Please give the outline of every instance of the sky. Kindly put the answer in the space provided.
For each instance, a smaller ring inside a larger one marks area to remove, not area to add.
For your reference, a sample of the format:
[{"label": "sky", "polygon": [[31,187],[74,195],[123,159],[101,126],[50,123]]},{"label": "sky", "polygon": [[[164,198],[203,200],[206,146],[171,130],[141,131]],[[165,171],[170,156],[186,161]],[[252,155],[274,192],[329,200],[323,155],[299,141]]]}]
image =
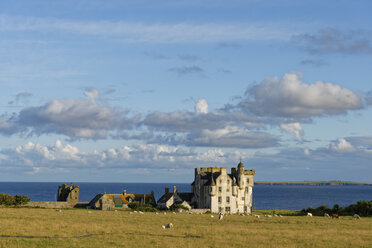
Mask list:
[{"label": "sky", "polygon": [[236,0],[227,1],[193,0],[123,0],[102,1],[98,0],[32,1],[13,0],[0,2],[0,181],[103,182],[165,182],[192,183],[196,167],[236,167],[241,160],[247,169],[256,169],[256,181],[344,180],[349,181],[371,182],[372,168],[372,67],[372,29],[371,2],[359,0],[352,1]]}]

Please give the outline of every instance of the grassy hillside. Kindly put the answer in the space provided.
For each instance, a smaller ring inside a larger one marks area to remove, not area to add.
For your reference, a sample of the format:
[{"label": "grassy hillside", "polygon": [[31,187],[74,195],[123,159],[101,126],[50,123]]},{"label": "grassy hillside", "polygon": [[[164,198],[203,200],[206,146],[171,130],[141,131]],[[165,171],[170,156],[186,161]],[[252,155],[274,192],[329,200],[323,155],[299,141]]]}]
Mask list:
[{"label": "grassy hillside", "polygon": [[[336,219],[321,217],[289,216],[268,218],[236,215],[227,216],[220,222],[215,214],[213,219],[210,214],[197,215],[186,214],[158,213],[131,214],[127,211],[92,211],[75,209],[58,211],[50,209],[11,208],[0,208],[0,247],[372,247],[372,218],[363,218],[355,221],[352,217],[343,217]],[[46,236],[55,237],[54,239],[44,238],[26,238],[4,237],[4,235],[35,236]],[[170,222],[174,223],[174,229],[162,229],[160,226]],[[75,238],[88,234],[100,234],[100,235]],[[284,212],[281,214],[296,214],[293,212]]]}]

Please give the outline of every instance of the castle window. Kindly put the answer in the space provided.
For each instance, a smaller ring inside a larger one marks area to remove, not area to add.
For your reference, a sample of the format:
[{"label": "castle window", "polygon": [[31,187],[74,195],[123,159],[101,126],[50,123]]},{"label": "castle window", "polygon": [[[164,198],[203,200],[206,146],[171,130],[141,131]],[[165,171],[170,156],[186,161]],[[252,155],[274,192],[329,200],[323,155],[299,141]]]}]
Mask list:
[{"label": "castle window", "polygon": [[221,203],[222,203],[222,197],[218,197],[218,202]]},{"label": "castle window", "polygon": [[219,207],[219,211],[221,214],[222,210],[222,207]]},{"label": "castle window", "polygon": [[247,206],[244,206],[244,212],[247,212]]},{"label": "castle window", "polygon": [[248,177],[247,182],[249,185],[249,179]]},{"label": "castle window", "polygon": [[245,199],[245,197],[242,197],[242,201],[246,200]]},{"label": "castle window", "polygon": [[222,192],[222,187],[219,187],[218,190],[220,192]]},{"label": "castle window", "polygon": [[229,203],[230,203],[230,197],[228,195],[226,198],[226,202]]},{"label": "castle window", "polygon": [[245,192],[248,193],[248,187],[245,187]]},{"label": "castle window", "polygon": [[219,181],[220,185],[222,182],[221,178]]},{"label": "castle window", "polygon": [[230,213],[230,207],[226,207],[225,210],[227,213]]},{"label": "castle window", "polygon": [[230,192],[230,188],[229,187],[225,190],[228,192]]},{"label": "castle window", "polygon": [[230,182],[230,180],[227,180],[227,184],[231,183]]}]

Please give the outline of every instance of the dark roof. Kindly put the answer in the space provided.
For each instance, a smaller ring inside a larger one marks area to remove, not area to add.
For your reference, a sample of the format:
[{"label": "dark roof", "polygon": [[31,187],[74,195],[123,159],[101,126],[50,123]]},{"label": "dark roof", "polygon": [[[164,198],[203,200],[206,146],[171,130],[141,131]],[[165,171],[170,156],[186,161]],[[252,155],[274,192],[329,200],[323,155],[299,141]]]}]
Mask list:
[{"label": "dark roof", "polygon": [[193,193],[177,192],[177,195],[184,201],[191,202],[193,195]]},{"label": "dark roof", "polygon": [[160,199],[156,202],[161,203],[165,203],[175,194],[171,192],[167,192],[169,193],[165,193],[162,197],[161,195]]}]

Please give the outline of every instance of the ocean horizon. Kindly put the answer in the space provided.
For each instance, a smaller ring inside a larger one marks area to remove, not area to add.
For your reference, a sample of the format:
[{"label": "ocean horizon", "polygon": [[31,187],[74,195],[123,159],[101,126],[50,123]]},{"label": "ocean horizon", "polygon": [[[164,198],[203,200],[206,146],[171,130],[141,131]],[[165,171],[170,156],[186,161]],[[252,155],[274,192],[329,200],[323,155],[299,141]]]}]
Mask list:
[{"label": "ocean horizon", "polygon": [[[310,206],[317,207],[323,204],[332,208],[336,203],[342,207],[349,205],[361,200],[372,201],[372,186],[366,185],[283,185],[258,184],[253,187],[253,209],[276,209],[299,210]],[[191,192],[191,183],[106,183],[102,182],[98,183],[88,182],[75,182],[74,185],[79,185],[80,192],[79,197],[79,202],[89,202],[96,194],[105,193],[120,194],[125,189],[129,193],[135,193],[137,194],[154,192],[155,198],[159,199],[164,192],[165,187],[171,190],[175,185],[179,192]],[[58,186],[64,182],[0,182],[0,193],[15,195],[19,194],[28,196],[33,201],[56,201]]]}]

